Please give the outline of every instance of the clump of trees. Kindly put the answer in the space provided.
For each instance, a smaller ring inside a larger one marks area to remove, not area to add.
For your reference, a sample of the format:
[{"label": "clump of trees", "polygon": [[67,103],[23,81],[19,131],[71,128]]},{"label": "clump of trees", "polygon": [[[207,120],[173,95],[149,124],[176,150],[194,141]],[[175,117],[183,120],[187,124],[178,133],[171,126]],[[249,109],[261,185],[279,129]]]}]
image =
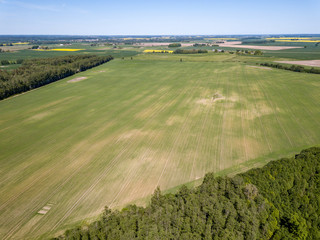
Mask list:
[{"label": "clump of trees", "polygon": [[303,151],[291,159],[283,159],[269,163],[265,167],[248,171],[231,178],[227,177],[216,177],[212,172],[206,175],[203,182],[198,188],[190,189],[184,186],[175,194],[162,194],[158,187],[152,196],[150,205],[145,208],[131,205],[119,211],[111,211],[107,206],[98,221],[66,231],[65,234],[54,239],[187,239],[320,239],[320,148],[314,147]]},{"label": "clump of trees", "polygon": [[246,54],[255,55],[263,55],[263,52],[260,50],[251,51],[247,50],[241,50],[237,49],[236,52],[238,54],[242,54],[242,55]]},{"label": "clump of trees", "polygon": [[205,43],[201,44],[203,43],[196,43],[192,45],[195,47],[204,47],[209,45],[207,44],[203,44]]},{"label": "clump of trees", "polygon": [[320,74],[320,69],[318,68],[313,68],[315,67],[310,68],[306,68],[302,66],[296,65],[291,65],[291,66],[275,63],[262,63],[259,65],[263,66],[275,68],[287,70],[297,72],[307,73]]},{"label": "clump of trees", "polygon": [[67,56],[51,58],[47,58],[27,60],[16,60],[23,64],[20,67],[11,71],[0,70],[0,100],[16,94],[21,93],[50,83],[72,75],[78,72],[84,71],[91,68],[112,60],[113,56],[78,55],[80,56]]},{"label": "clump of trees", "polygon": [[[2,60],[0,61],[0,65],[4,65],[17,64],[23,64],[21,63],[25,60],[21,59],[16,59],[18,60],[9,60],[11,61],[7,60]],[[0,51],[1,53],[1,48]]]},{"label": "clump of trees", "polygon": [[208,51],[207,50],[197,49],[178,49],[176,50],[172,53],[177,54],[191,54],[204,53],[208,53]]},{"label": "clump of trees", "polygon": [[172,43],[167,46],[169,47],[181,47],[181,43]]}]

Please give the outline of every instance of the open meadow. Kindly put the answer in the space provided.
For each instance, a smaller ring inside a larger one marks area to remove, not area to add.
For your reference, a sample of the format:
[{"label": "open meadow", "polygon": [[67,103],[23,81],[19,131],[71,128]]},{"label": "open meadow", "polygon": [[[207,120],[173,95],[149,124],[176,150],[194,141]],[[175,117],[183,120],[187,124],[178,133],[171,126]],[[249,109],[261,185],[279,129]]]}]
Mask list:
[{"label": "open meadow", "polygon": [[303,149],[320,143],[320,75],[295,72],[254,66],[248,62],[256,57],[243,57],[249,61],[243,62],[237,55],[227,54],[179,55],[173,54],[142,54],[131,58],[127,57],[123,60],[119,58],[100,66],[23,94],[0,101],[0,239],[22,239],[45,237],[59,233],[85,218],[90,220],[100,214],[105,205],[116,209],[130,203],[145,204],[156,187],[160,186],[161,190],[169,190],[182,184],[201,180],[208,171],[218,174],[232,174],[263,165],[270,160],[291,155]]}]

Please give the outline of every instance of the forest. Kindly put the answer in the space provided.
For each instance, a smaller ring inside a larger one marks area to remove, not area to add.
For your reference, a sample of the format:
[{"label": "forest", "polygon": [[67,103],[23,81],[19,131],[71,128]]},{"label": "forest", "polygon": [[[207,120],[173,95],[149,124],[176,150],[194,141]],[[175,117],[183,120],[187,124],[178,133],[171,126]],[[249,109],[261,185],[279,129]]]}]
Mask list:
[{"label": "forest", "polygon": [[208,53],[208,51],[207,50],[197,49],[178,49],[176,50],[172,53],[177,54],[191,54],[204,53]]},{"label": "forest", "polygon": [[146,208],[131,205],[119,211],[112,211],[106,206],[100,219],[90,224],[67,230],[64,235],[54,238],[55,240],[62,239],[320,239],[320,148],[314,147],[303,151],[291,158],[285,158],[271,162],[262,168],[253,169],[233,177],[215,177],[214,173],[208,173],[200,186],[192,189],[182,186],[177,193],[163,195],[158,187],[153,193],[150,204]]},{"label": "forest", "polygon": [[18,68],[10,71],[0,70],[0,100],[12,96],[12,95],[28,91],[72,75],[76,73],[81,72],[107,62],[114,58],[110,56],[80,55],[82,56],[68,56],[49,58],[42,58],[23,61],[21,66]]}]

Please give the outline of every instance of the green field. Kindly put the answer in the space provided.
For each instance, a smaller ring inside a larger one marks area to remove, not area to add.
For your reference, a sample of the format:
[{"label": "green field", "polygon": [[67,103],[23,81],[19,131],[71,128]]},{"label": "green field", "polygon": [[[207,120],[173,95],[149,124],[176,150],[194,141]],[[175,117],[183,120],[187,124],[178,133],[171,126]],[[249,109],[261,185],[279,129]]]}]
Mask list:
[{"label": "green field", "polygon": [[[36,238],[45,233],[54,234],[86,218],[96,217],[106,205],[116,208],[132,202],[143,204],[158,185],[164,190],[174,189],[178,185],[199,180],[209,171],[219,174],[230,174],[260,166],[273,159],[294,154],[303,149],[320,143],[320,76],[275,69],[270,70],[254,67],[249,63],[254,57],[240,57],[230,54],[202,55],[142,54],[132,59],[117,59],[90,70],[0,102],[0,227],[0,239]],[[52,206],[46,215],[36,213],[46,206]],[[67,81],[79,77],[88,77],[81,81],[71,83]]]},{"label": "green field", "polygon": [[96,55],[101,55],[106,56],[111,55],[115,58],[130,57],[136,55],[138,52],[136,48],[131,48],[122,46],[123,49],[114,49],[110,46],[102,47],[98,47],[96,46],[92,47],[87,44],[75,44],[63,46],[52,44],[47,45],[51,48],[61,48],[68,49],[66,48],[77,49],[83,49],[83,50],[71,52],[69,51],[39,51],[28,49],[26,48],[30,48],[33,46],[29,45],[20,46],[16,47],[16,46],[4,48],[2,47],[5,50],[10,50],[10,52],[0,52],[0,61],[3,60],[15,61],[19,59],[45,58],[52,57],[64,56],[69,55],[81,55],[85,54]]}]

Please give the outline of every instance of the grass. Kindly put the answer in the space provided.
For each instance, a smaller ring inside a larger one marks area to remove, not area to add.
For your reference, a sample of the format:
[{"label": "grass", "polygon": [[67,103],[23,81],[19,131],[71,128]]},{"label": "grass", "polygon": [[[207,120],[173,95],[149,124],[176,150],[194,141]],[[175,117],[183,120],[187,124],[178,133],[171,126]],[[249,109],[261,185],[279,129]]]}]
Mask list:
[{"label": "grass", "polygon": [[[1,117],[0,122],[0,239],[10,239],[46,237],[84,219],[91,219],[98,215],[106,205],[116,208],[141,199],[147,199],[158,185],[165,191],[175,191],[176,187],[185,183],[196,185],[206,173],[212,171],[219,175],[232,174],[262,165],[271,160],[290,155],[310,146],[320,143],[320,102],[320,76],[273,69],[269,70],[249,67],[244,61],[256,58],[235,56],[230,54],[179,55],[173,54],[143,54],[130,59],[117,59],[98,67],[18,96],[0,102]],[[36,213],[49,203],[53,205],[45,216]],[[83,81],[72,83],[66,82],[77,77],[88,77]],[[224,99],[213,101],[212,96],[218,92]]]}]

